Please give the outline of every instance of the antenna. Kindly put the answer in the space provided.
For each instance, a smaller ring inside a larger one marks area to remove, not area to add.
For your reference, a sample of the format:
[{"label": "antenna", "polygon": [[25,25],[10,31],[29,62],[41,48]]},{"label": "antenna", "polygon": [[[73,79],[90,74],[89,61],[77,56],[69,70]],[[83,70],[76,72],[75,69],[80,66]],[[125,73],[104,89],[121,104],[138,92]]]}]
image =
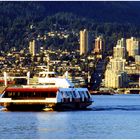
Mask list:
[{"label": "antenna", "polygon": [[4,72],[4,83],[6,87],[7,85],[7,74],[8,73]]},{"label": "antenna", "polygon": [[30,82],[30,71],[28,71],[27,74],[27,83],[29,86]]},{"label": "antenna", "polygon": [[65,74],[65,78],[68,78],[68,71],[66,71]]},{"label": "antenna", "polygon": [[48,53],[47,60],[47,68],[49,72],[49,64],[50,60],[49,55]]}]

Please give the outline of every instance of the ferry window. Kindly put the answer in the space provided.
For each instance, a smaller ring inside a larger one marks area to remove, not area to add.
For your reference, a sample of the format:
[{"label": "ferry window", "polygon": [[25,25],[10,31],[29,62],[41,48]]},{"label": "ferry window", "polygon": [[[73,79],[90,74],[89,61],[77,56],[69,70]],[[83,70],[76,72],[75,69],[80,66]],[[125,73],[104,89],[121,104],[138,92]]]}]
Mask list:
[{"label": "ferry window", "polygon": [[34,96],[34,92],[32,92],[28,93],[29,98],[30,97],[33,97]]},{"label": "ferry window", "polygon": [[41,97],[48,97],[48,92],[44,92],[46,93],[41,93]]},{"label": "ferry window", "polygon": [[27,97],[27,93],[25,92],[23,95],[23,97]]},{"label": "ferry window", "polygon": [[85,94],[84,91],[81,91],[81,92],[84,96],[85,98],[86,96]]},{"label": "ferry window", "polygon": [[17,95],[17,93],[15,92],[13,92],[13,97],[16,97]]},{"label": "ferry window", "polygon": [[84,97],[87,98],[88,98],[88,96],[86,92],[87,91],[83,91]]},{"label": "ferry window", "polygon": [[27,98],[30,97],[32,92],[26,92],[26,96]]},{"label": "ferry window", "polygon": [[48,93],[49,94],[47,91],[46,93],[42,93],[42,97],[48,97]]},{"label": "ferry window", "polygon": [[63,91],[61,91],[62,96],[65,97],[65,92]]},{"label": "ferry window", "polygon": [[68,92],[71,94],[69,95],[72,95],[72,91]]},{"label": "ferry window", "polygon": [[4,93],[3,97],[7,97],[7,92],[5,92],[5,95]]},{"label": "ferry window", "polygon": [[55,77],[55,74],[48,74],[48,77]]},{"label": "ferry window", "polygon": [[74,97],[77,97],[76,92],[74,90],[73,93]]},{"label": "ferry window", "polygon": [[43,93],[45,92],[41,93],[40,91],[39,95],[40,97],[44,97],[44,98],[48,97],[49,92],[48,94],[48,92]]},{"label": "ferry window", "polygon": [[69,96],[73,95],[71,93],[71,91],[68,91]]},{"label": "ferry window", "polygon": [[55,92],[51,92],[50,95],[50,97],[56,97],[56,93]]},{"label": "ferry window", "polygon": [[61,91],[63,98],[66,98],[70,95],[66,92],[68,91]]},{"label": "ferry window", "polygon": [[55,83],[44,83],[47,85],[55,85]]},{"label": "ferry window", "polygon": [[22,92],[20,92],[20,97],[23,97],[24,93]]},{"label": "ferry window", "polygon": [[90,97],[90,96],[87,90],[86,92],[89,99]]},{"label": "ferry window", "polygon": [[35,92],[35,97],[41,97],[41,96],[40,92]]},{"label": "ferry window", "polygon": [[44,74],[40,74],[40,77],[46,77],[46,75]]},{"label": "ferry window", "polygon": [[43,97],[44,97],[44,94],[40,93],[40,96]]},{"label": "ferry window", "polygon": [[12,96],[12,92],[8,92],[8,97],[11,97]]},{"label": "ferry window", "polygon": [[30,97],[32,92],[27,92],[26,95],[27,98]]},{"label": "ferry window", "polygon": [[19,93],[18,91],[17,96],[20,96],[20,92]]},{"label": "ferry window", "polygon": [[80,91],[79,90],[78,92],[80,96],[81,98],[82,96]]},{"label": "ferry window", "polygon": [[40,97],[40,93],[39,92],[35,92],[34,96],[36,97]]},{"label": "ferry window", "polygon": [[69,94],[66,90],[65,93],[68,98],[69,96]]},{"label": "ferry window", "polygon": [[12,94],[14,98],[16,94],[15,93],[14,91]]},{"label": "ferry window", "polygon": [[33,96],[35,97],[36,96],[36,92],[33,92]]},{"label": "ferry window", "polygon": [[27,93],[28,97],[35,97],[35,92],[29,92]]}]

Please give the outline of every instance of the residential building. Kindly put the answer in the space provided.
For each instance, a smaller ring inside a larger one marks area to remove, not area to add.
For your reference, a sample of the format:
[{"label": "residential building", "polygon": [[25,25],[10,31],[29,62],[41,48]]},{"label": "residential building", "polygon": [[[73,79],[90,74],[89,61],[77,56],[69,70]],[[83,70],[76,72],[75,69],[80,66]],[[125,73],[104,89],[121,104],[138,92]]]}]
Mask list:
[{"label": "residential building", "polygon": [[129,57],[130,56],[135,57],[135,55],[139,55],[140,53],[140,43],[139,39],[135,38],[136,37],[132,37],[126,40],[126,49]]},{"label": "residential building", "polygon": [[126,48],[126,39],[124,38],[122,38],[117,41],[117,46],[118,46]]},{"label": "residential building", "polygon": [[95,44],[94,53],[100,54],[104,53],[105,49],[105,42],[102,36],[100,36],[95,39]]},{"label": "residential building", "polygon": [[89,50],[89,35],[87,30],[85,29],[82,31],[80,31],[80,55],[85,54],[87,54]]},{"label": "residential building", "polygon": [[135,63],[140,65],[140,55],[136,55],[135,58]]},{"label": "residential building", "polygon": [[113,56],[114,57],[110,59],[110,63],[107,65],[111,67],[107,67],[107,69],[105,73],[105,87],[112,88],[120,88],[127,87],[128,85],[128,76],[126,72],[125,71],[125,67],[126,59],[124,59],[125,57],[125,44],[126,46],[125,41],[125,39],[121,38],[123,39],[118,40],[117,43],[116,47],[114,47],[113,52],[114,50]]},{"label": "residential building", "polygon": [[116,47],[113,48],[113,57],[116,58],[120,58],[125,59],[126,53],[126,46],[125,39],[123,38],[119,40],[118,41]]},{"label": "residential building", "polygon": [[126,72],[125,71],[125,64],[126,60],[124,59],[111,59],[110,62],[110,67],[108,67],[105,73],[105,87],[112,88],[118,88],[127,87],[128,85],[128,76]]},{"label": "residential building", "polygon": [[29,43],[29,53],[33,56],[37,55],[36,54],[36,44],[35,40],[31,40]]},{"label": "residential building", "polygon": [[126,60],[125,59],[121,59],[117,58],[119,59],[111,59],[110,61],[111,65],[111,69],[114,71],[124,71],[125,70],[125,66]]},{"label": "residential building", "polygon": [[108,69],[107,71],[106,69],[105,76],[105,87],[114,88],[120,88],[127,87],[128,83],[128,77],[126,72],[115,71],[115,73],[112,69]]}]

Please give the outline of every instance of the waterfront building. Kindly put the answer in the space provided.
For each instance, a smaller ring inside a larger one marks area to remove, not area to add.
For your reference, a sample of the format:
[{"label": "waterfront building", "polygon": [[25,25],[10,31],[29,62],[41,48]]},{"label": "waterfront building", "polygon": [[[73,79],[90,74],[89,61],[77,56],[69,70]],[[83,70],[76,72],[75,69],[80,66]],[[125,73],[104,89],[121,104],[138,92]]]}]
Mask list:
[{"label": "waterfront building", "polygon": [[87,54],[89,50],[89,34],[87,30],[85,29],[82,31],[80,31],[80,55],[85,54]]},{"label": "waterfront building", "polygon": [[116,47],[113,48],[113,57],[116,58],[120,58],[125,59],[126,53],[126,46],[125,39],[123,38],[119,40],[118,39]]},{"label": "waterfront building", "polygon": [[103,54],[105,49],[105,42],[102,36],[100,36],[95,39],[95,44],[94,53],[101,54]]},{"label": "waterfront building", "polygon": [[128,85],[128,77],[126,72],[120,71],[115,71],[111,69],[107,69],[109,70],[106,70],[105,75],[105,87],[112,88],[121,88],[129,86]]},{"label": "waterfront building", "polygon": [[112,58],[114,59],[110,59],[110,64],[109,62],[110,67],[107,67],[107,69],[105,73],[105,87],[112,88],[118,88],[127,87],[128,85],[128,76],[126,72],[125,71],[125,67],[126,59],[118,58]]},{"label": "waterfront building", "polygon": [[140,53],[140,44],[139,39],[135,38],[136,37],[132,37],[126,40],[126,49],[129,57],[130,56],[135,57],[135,55],[139,55]]},{"label": "waterfront building", "polygon": [[36,52],[36,44],[35,40],[31,40],[29,43],[29,53],[33,56],[35,56]]},{"label": "waterfront building", "polygon": [[118,88],[127,87],[128,85],[128,76],[126,72],[125,73],[125,68],[126,58],[125,60],[126,52],[126,42],[124,38],[121,38],[121,39],[117,41],[117,43],[116,47],[113,48],[113,58],[110,59],[110,67],[108,67],[105,73],[105,86],[109,88]]}]

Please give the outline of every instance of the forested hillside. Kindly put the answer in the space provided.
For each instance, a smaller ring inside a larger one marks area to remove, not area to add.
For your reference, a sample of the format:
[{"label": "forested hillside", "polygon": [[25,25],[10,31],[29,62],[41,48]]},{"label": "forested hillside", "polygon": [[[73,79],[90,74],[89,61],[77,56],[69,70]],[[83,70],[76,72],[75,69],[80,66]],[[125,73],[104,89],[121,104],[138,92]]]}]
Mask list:
[{"label": "forested hillside", "polygon": [[[1,1],[0,4],[0,49],[6,51],[13,47],[19,48],[23,48],[28,46],[28,40],[34,36],[45,33],[52,30],[59,30],[61,27],[69,31],[73,30],[77,32],[82,28],[86,28],[93,32],[94,35],[103,34],[107,41],[107,46],[113,47],[114,43],[118,38],[123,37],[128,37],[132,36],[140,37],[140,30],[139,26],[140,20],[140,11],[139,13],[140,6],[140,2],[98,2],[92,1],[88,2],[84,1],[72,2],[46,1],[41,2],[37,1],[27,2],[29,1],[13,2]],[[34,25],[34,30],[30,30],[30,25]],[[56,46],[59,47],[59,44]]]}]

